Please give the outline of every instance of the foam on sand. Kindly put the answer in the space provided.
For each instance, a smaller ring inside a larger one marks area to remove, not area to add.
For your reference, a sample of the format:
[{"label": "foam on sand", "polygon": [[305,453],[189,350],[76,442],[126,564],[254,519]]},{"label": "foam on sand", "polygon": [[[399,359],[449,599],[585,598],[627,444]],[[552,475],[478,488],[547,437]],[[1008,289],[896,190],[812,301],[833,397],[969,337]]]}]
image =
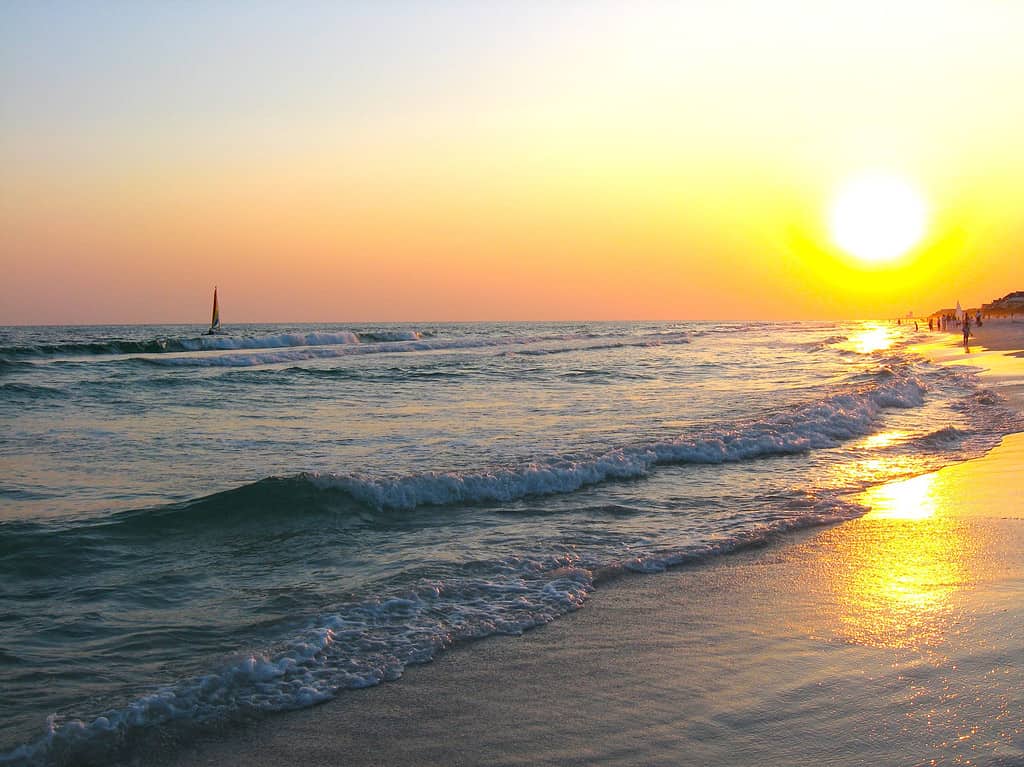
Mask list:
[{"label": "foam on sand", "polygon": [[1024,412],[1024,355],[1024,322],[1013,322],[1004,318],[994,318],[985,321],[981,327],[972,329],[974,334],[968,346],[964,348],[960,335],[951,333],[934,333],[928,343],[916,345],[910,348],[938,364],[971,367],[981,369],[981,379],[995,390],[1019,411]]},{"label": "foam on sand", "polygon": [[[723,767],[739,764],[835,765],[921,763],[1020,764],[1021,706],[1024,672],[1013,660],[1019,653],[1019,626],[1024,617],[1024,572],[1018,555],[1024,540],[1021,475],[1024,435],[1016,434],[985,456],[927,475],[939,507],[931,516],[882,513],[885,498],[907,506],[906,482],[884,486],[872,495],[878,513],[779,545],[650,578],[614,580],[600,584],[584,610],[515,642],[483,642],[439,658],[396,685],[383,685],[264,727],[212,737],[155,764],[288,765],[315,763],[342,752],[352,765],[452,762],[530,764],[585,760],[610,764],[675,763],[681,754],[694,763]],[[507,723],[516,722],[515,753],[509,752]],[[393,737],[394,711],[402,711],[401,737]],[[979,487],[992,491],[986,502],[977,504]],[[1015,519],[998,519],[1013,508]]]},{"label": "foam on sand", "polygon": [[[1019,627],[1024,618],[1024,571],[1018,554],[1024,543],[1024,478],[1024,434],[1016,433],[982,457],[864,491],[856,500],[872,509],[866,516],[794,542],[650,579],[616,580],[600,586],[588,609],[514,643],[482,643],[446,656],[399,685],[378,687],[357,699],[350,696],[270,729],[219,738],[175,758],[171,764],[302,764],[343,750],[354,764],[428,762],[510,763],[506,722],[517,722],[515,764],[586,759],[610,764],[673,763],[682,754],[700,764],[894,764],[906,761],[940,764],[1016,764],[1024,762],[1019,712],[1024,693],[1024,673],[1013,660],[1019,653]],[[388,738],[388,712],[403,711],[402,738]],[[944,442],[963,439],[958,429],[944,427],[921,439]]]}]

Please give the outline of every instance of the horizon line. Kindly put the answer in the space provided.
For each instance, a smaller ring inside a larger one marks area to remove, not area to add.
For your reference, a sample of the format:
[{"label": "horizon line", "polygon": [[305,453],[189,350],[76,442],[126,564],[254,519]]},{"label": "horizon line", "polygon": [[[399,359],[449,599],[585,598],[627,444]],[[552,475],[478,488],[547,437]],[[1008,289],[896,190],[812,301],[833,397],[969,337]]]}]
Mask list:
[{"label": "horizon line", "polygon": [[[790,318],[722,318],[658,319],[645,318],[595,319],[522,319],[418,320],[252,320],[222,323],[222,327],[264,325],[407,325],[424,324],[445,325],[514,323],[518,324],[617,323],[710,323],[714,322],[729,323],[756,322],[767,323],[812,322],[887,321],[925,319],[931,314],[909,315],[844,317]],[[105,327],[208,327],[208,322],[191,322],[172,321],[168,322],[131,322],[17,323],[0,324],[1,328],[39,328],[62,327],[72,328]]]}]

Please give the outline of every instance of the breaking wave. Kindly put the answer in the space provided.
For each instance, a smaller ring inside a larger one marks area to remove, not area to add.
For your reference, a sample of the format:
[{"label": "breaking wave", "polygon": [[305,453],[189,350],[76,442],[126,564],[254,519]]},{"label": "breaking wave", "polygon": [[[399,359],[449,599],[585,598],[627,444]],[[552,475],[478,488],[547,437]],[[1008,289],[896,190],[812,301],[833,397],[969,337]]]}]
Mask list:
[{"label": "breaking wave", "polygon": [[[135,356],[153,364],[193,367],[241,367],[381,352],[418,351],[554,344],[561,346],[520,350],[515,352],[530,355],[554,354],[583,349],[604,349],[687,343],[691,335],[685,332],[603,337],[590,334],[555,334],[531,336],[462,337],[438,338],[432,333],[413,330],[375,331],[300,332],[244,336],[200,336],[185,338],[157,338],[145,340],[110,340],[76,343],[21,345],[0,347],[0,368],[27,365],[33,359],[109,356]],[[243,351],[249,354],[230,354]]]},{"label": "breaking wave", "polygon": [[0,756],[0,764],[100,763],[149,738],[154,727],[185,732],[194,727],[240,715],[299,709],[329,700],[343,690],[368,687],[400,677],[408,666],[426,663],[452,645],[494,635],[517,635],[581,607],[598,581],[625,572],[650,573],[760,545],[786,531],[842,521],[861,514],[865,509],[834,498],[823,498],[801,513],[719,538],[603,563],[598,568],[570,553],[541,558],[513,557],[489,564],[486,573],[480,573],[481,563],[469,563],[448,577],[421,579],[410,587],[365,599],[338,604],[314,617],[287,638],[268,649],[240,656],[207,674],[178,680],[86,721],[47,716],[43,736]]},{"label": "breaking wave", "polygon": [[489,472],[429,473],[392,479],[365,479],[352,475],[308,473],[300,476],[320,488],[343,491],[357,501],[373,508],[410,510],[422,506],[514,501],[525,497],[567,493],[605,481],[643,478],[658,464],[710,464],[797,453],[834,446],[846,440],[871,433],[883,409],[921,406],[925,386],[914,376],[906,376],[852,393],[835,395],[823,401],[718,433],[616,448],[594,457],[575,459],[555,458],[515,468],[500,468]]},{"label": "breaking wave", "polygon": [[[928,367],[892,350],[825,369],[810,364],[803,379],[776,350],[779,332],[769,332],[747,368],[728,344],[699,343],[671,354],[649,354],[641,347],[688,343],[708,329],[623,330],[500,326],[444,337],[398,328],[265,333],[274,327],[250,328],[251,335],[173,339],[158,351],[145,346],[158,341],[98,341],[81,354],[118,354],[129,359],[57,362],[39,357],[69,355],[74,344],[51,345],[49,352],[0,350],[0,363],[41,373],[28,384],[17,370],[0,383],[16,414],[32,402],[105,403],[107,393],[131,389],[142,403],[205,406],[207,391],[268,399],[269,429],[293,414],[310,435],[347,440],[345,418],[324,418],[313,399],[315,379],[380,383],[380,387],[323,386],[347,397],[346,414],[378,418],[374,404],[392,395],[391,380],[484,375],[516,376],[518,400],[531,402],[533,370],[545,371],[544,385],[570,400],[581,393],[605,409],[616,428],[567,431],[562,412],[546,411],[530,431],[503,424],[501,450],[433,449],[437,436],[413,413],[399,424],[400,438],[347,451],[291,454],[258,465],[248,452],[261,432],[240,431],[241,466],[194,482],[186,464],[150,459],[137,473],[168,478],[195,498],[158,492],[125,496],[133,510],[0,521],[0,567],[13,594],[30,595],[50,587],[54,600],[39,607],[75,619],[62,624],[83,631],[81,642],[54,641],[32,658],[38,617],[29,613],[20,625],[26,641],[0,649],[0,664],[26,680],[6,710],[15,716],[0,764],[108,764],[155,744],[191,735],[206,723],[313,705],[347,690],[398,678],[408,666],[429,661],[450,645],[496,634],[517,634],[579,608],[602,580],[622,574],[653,572],[758,546],[788,531],[852,518],[866,511],[847,499],[864,477],[828,474],[828,467],[885,452],[918,467],[978,453],[1010,422],[999,396],[980,388],[972,373]],[[261,369],[253,366],[354,354],[478,348],[491,351],[431,358],[378,358],[373,365],[314,365]],[[621,377],[660,380],[653,396],[669,393],[648,419],[621,397]],[[29,698],[47,678],[82,673],[98,693]],[[814,348],[843,344],[825,325],[813,333]],[[766,369],[762,388],[744,389],[735,381]],[[587,349],[641,348],[635,359],[615,351],[605,360]],[[20,504],[32,478],[0,492]],[[38,482],[39,497],[60,499],[63,489]],[[447,395],[462,382],[448,379],[442,387],[410,387]],[[59,652],[74,659],[56,671],[46,666]],[[491,391],[491,381],[473,379],[467,393]],[[877,447],[863,437],[884,432],[896,436]],[[714,407],[701,407],[694,395],[715,392]],[[196,397],[163,386],[200,386]],[[299,472],[309,465],[331,467],[335,472]],[[768,461],[800,453],[808,459]]]},{"label": "breaking wave", "polygon": [[114,339],[81,343],[36,344],[0,347],[0,358],[12,359],[38,357],[59,357],[105,355],[160,354],[205,351],[214,351],[352,344],[360,343],[364,340],[375,342],[394,340],[416,340],[422,335],[415,331],[398,331],[391,333],[367,333],[365,339],[359,333],[343,331],[339,332],[307,332],[283,333],[248,336],[216,335],[181,338],[157,338],[142,340]]},{"label": "breaking wave", "polygon": [[512,354],[539,355],[627,347],[639,347],[689,343],[689,334],[681,333],[669,336],[596,339],[591,336],[572,335],[486,338],[474,337],[446,338],[420,338],[416,340],[322,346],[310,346],[247,354],[224,354],[197,356],[159,356],[140,358],[152,364],[180,367],[246,367],[357,355],[382,353],[494,348],[548,344],[547,348],[509,349]]},{"label": "breaking wave", "polygon": [[[586,456],[556,456],[522,465],[463,472],[429,472],[389,478],[366,477],[356,473],[326,473],[306,472],[286,477],[272,477],[184,503],[114,514],[102,524],[135,527],[152,532],[178,526],[193,532],[241,520],[256,522],[262,512],[271,517],[281,509],[303,508],[310,515],[321,509],[338,509],[331,499],[344,498],[365,512],[409,511],[428,506],[449,506],[513,502],[524,498],[566,494],[603,482],[642,479],[660,465],[685,464],[717,464],[801,453],[830,447],[873,432],[885,409],[921,406],[926,387],[913,374],[879,374],[881,382],[741,424],[707,429],[704,433],[617,447]],[[921,438],[925,443],[960,439],[963,433],[952,426]],[[3,533],[16,529],[0,523],[0,548],[13,542]]]}]

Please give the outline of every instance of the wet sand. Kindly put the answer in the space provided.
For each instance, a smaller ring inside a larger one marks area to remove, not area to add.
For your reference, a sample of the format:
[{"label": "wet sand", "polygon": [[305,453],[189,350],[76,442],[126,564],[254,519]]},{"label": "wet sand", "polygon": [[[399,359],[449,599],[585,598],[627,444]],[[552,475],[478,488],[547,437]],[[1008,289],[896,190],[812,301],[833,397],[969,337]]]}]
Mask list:
[{"label": "wet sand", "polygon": [[984,321],[982,327],[972,329],[972,336],[965,348],[960,332],[936,332],[931,335],[929,342],[915,348],[934,362],[973,366],[983,369],[982,376],[986,383],[1008,399],[1015,408],[1024,413],[1024,320],[1014,321],[1007,318],[995,318]]},{"label": "wet sand", "polygon": [[1024,355],[1024,316],[1015,319],[1005,318],[991,318],[984,321],[982,327],[973,327],[972,332],[977,343],[988,349],[995,350],[1016,352],[1016,356]]},{"label": "wet sand", "polygon": [[[873,510],[859,520],[781,540],[763,548],[654,576],[628,576],[601,585],[583,610],[518,638],[494,638],[452,650],[428,666],[410,669],[400,681],[342,695],[318,708],[271,717],[196,741],[161,763],[181,765],[526,765],[547,764],[1024,765],[1024,434],[1015,434],[986,456],[923,476],[874,488],[859,498]],[[1003,349],[1014,349],[1016,328],[1009,328]],[[941,357],[949,339],[937,339],[934,353]],[[1011,390],[1015,368],[1005,373],[1004,389]],[[984,341],[999,344],[994,326]]]}]

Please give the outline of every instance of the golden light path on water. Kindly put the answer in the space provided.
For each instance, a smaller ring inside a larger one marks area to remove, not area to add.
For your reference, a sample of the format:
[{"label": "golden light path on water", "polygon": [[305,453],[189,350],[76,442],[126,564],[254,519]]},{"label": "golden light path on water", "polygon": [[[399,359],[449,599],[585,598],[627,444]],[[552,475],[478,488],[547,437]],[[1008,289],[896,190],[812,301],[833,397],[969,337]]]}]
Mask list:
[{"label": "golden light path on water", "polygon": [[868,322],[848,337],[847,341],[839,344],[839,348],[843,348],[863,354],[869,354],[876,351],[880,351],[890,348],[897,338],[897,329],[885,324],[876,322]]},{"label": "golden light path on water", "polygon": [[[911,455],[905,468],[913,476],[873,486],[850,499],[871,509],[864,516],[817,533],[794,557],[807,567],[789,588],[806,597],[786,628],[825,644],[824,673],[817,667],[810,678],[830,691],[820,699],[841,730],[857,729],[902,743],[915,764],[989,764],[984,757],[996,752],[1011,757],[997,763],[1018,764],[1024,759],[1021,672],[1014,660],[1020,644],[1019,602],[1024,573],[1019,554],[1024,536],[1024,508],[1019,501],[1017,475],[1024,462],[1024,434],[1014,434],[983,457],[951,465],[931,474]],[[875,455],[835,466],[837,487],[859,479],[869,483],[893,474],[888,457]],[[869,446],[884,449],[911,436],[894,427],[851,446],[856,454]],[[892,759],[865,759],[864,763],[890,763]]]},{"label": "golden light path on water", "polygon": [[836,628],[849,641],[873,647],[908,648],[936,647],[955,623],[956,595],[976,580],[980,540],[967,533],[963,521],[953,516],[957,494],[935,472],[871,488],[856,499],[872,510],[834,537],[834,563],[828,579],[836,603]]},{"label": "golden light path on water", "polygon": [[[980,570],[986,567],[979,554],[982,543],[964,522],[965,502],[979,493],[962,467],[952,466],[941,472],[925,474],[913,455],[879,456],[875,451],[900,443],[910,435],[896,428],[865,437],[859,446],[869,455],[835,467],[843,483],[870,483],[880,477],[911,476],[907,479],[874,486],[855,499],[872,511],[855,522],[829,534],[834,554],[826,579],[835,604],[834,629],[848,641],[874,647],[905,648],[935,647],[953,627],[958,594],[982,576]],[[888,349],[900,334],[897,328],[887,323],[866,323],[843,344],[852,351],[867,354]]]},{"label": "golden light path on water", "polygon": [[898,443],[904,440],[908,436],[907,432],[896,430],[891,430],[868,436],[863,442],[863,446],[868,449],[876,449],[885,448]]}]

